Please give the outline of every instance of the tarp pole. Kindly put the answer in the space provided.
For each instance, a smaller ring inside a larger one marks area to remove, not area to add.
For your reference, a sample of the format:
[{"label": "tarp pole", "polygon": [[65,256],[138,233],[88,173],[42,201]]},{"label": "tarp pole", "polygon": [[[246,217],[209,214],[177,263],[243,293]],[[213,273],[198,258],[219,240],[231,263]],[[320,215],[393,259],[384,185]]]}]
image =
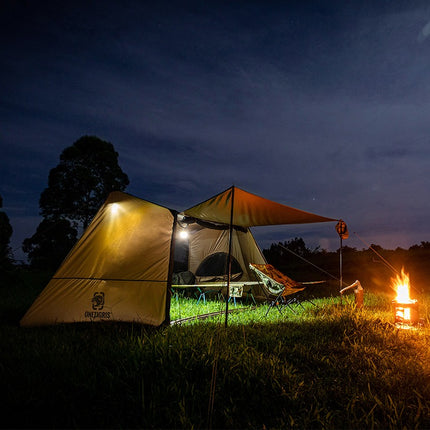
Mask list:
[{"label": "tarp pole", "polygon": [[340,290],[342,290],[343,286],[343,280],[342,263],[342,245],[343,247],[342,240],[342,236],[340,236],[340,240],[339,257],[339,263],[340,277],[339,275],[340,283]]},{"label": "tarp pole", "polygon": [[233,185],[231,196],[231,211],[230,216],[229,235],[229,239],[228,262],[228,267],[227,288],[226,301],[225,322],[225,326],[227,329],[228,321],[228,308],[230,292],[231,270],[232,243],[233,229],[233,225],[234,203],[234,187]]},{"label": "tarp pole", "polygon": [[164,324],[170,325],[170,316],[171,296],[172,280],[173,276],[174,264],[174,255],[176,238],[177,212],[172,211],[174,218],[173,222],[171,240],[169,258],[169,263],[168,272],[166,298],[165,313],[165,317]]},{"label": "tarp pole", "polygon": [[343,282],[342,263],[342,250],[343,244],[342,240],[347,239],[349,235],[348,230],[346,224],[343,220],[340,219],[337,224],[335,228],[340,238],[339,257],[339,270],[340,290],[342,290],[343,286]]}]

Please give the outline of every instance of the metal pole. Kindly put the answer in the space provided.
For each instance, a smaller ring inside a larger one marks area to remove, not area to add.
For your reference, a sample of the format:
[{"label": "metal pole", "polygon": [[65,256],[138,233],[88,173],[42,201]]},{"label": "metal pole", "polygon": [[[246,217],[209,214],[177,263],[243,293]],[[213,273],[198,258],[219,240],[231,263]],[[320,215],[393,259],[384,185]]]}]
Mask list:
[{"label": "metal pole", "polygon": [[230,292],[231,269],[231,261],[232,247],[233,225],[234,203],[234,186],[232,187],[231,200],[231,212],[230,216],[229,235],[229,239],[228,262],[228,267],[227,288],[226,301],[225,322],[225,326],[227,329],[228,321],[228,308]]},{"label": "metal pole", "polygon": [[340,234],[340,252],[339,256],[340,272],[340,290],[342,289],[343,283],[342,265],[342,237]]},{"label": "metal pole", "polygon": [[169,325],[170,323],[170,315],[171,297],[172,291],[171,291],[173,271],[174,267],[174,254],[176,238],[177,213],[176,211],[172,213],[174,218],[173,221],[171,240],[170,246],[169,257],[168,275],[166,289],[165,317],[164,324]]}]

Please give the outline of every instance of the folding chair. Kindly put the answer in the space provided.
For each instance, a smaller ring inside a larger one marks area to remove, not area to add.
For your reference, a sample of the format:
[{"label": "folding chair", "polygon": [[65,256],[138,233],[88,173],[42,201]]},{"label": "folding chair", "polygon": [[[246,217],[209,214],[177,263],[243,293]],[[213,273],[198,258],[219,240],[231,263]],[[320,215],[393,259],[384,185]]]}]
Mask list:
[{"label": "folding chair", "polygon": [[[269,302],[269,307],[266,313],[266,316],[273,307],[276,307],[282,315],[282,307],[288,307],[292,312],[296,312],[292,306],[294,304],[300,305],[303,309],[301,294],[306,288],[303,283],[295,281],[282,273],[269,264],[249,264],[250,268],[262,282],[265,288],[262,290],[265,292]],[[309,302],[316,306],[313,302],[308,299]]]}]

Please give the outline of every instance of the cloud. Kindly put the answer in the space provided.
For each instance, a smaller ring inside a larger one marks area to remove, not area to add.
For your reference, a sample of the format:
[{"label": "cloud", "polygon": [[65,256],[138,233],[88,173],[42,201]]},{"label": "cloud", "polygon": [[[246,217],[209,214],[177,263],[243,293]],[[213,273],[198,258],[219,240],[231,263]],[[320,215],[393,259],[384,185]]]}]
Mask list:
[{"label": "cloud", "polygon": [[[327,18],[321,22],[321,9],[256,6],[242,8],[233,4],[174,8],[161,12],[161,6],[126,5],[117,10],[109,1],[106,10],[69,7],[51,24],[52,11],[28,20],[25,34],[15,33],[1,60],[3,122],[0,134],[2,148],[2,190],[12,206],[19,206],[11,187],[32,195],[26,202],[37,212],[37,199],[46,184],[49,170],[57,164],[60,152],[84,134],[93,134],[113,143],[120,156],[120,164],[131,180],[130,193],[182,210],[234,184],[282,203],[332,217],[342,217],[356,228],[386,237],[408,227],[427,207],[423,199],[415,198],[428,192],[428,154],[430,73],[425,45],[416,44],[416,28],[424,13],[422,8],[401,9],[365,6],[351,15],[351,5],[326,6]],[[296,231],[310,238],[313,233],[300,227]],[[428,223],[423,219],[423,234],[430,234]],[[25,164],[25,170],[16,169],[19,164]],[[427,38],[427,25],[421,29]]]},{"label": "cloud", "polygon": [[427,39],[430,34],[430,20],[421,30],[419,33],[417,38],[418,42],[423,42]]}]

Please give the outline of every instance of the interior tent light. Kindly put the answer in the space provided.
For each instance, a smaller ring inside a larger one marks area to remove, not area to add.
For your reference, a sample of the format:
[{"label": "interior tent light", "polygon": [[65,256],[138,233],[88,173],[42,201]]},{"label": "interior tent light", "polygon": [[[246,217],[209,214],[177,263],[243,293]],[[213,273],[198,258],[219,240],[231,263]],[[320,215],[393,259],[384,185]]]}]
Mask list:
[{"label": "interior tent light", "polygon": [[187,229],[188,224],[185,220],[185,216],[181,214],[179,214],[177,218],[178,223],[181,228],[181,229],[178,234],[179,238],[184,240],[188,238],[188,234]]},{"label": "interior tent light", "polygon": [[188,237],[188,232],[184,229],[179,232],[179,237],[182,239],[187,239]]},{"label": "interior tent light", "polygon": [[111,212],[114,216],[115,215],[118,213],[119,209],[119,204],[115,203],[113,203],[111,207]]}]

